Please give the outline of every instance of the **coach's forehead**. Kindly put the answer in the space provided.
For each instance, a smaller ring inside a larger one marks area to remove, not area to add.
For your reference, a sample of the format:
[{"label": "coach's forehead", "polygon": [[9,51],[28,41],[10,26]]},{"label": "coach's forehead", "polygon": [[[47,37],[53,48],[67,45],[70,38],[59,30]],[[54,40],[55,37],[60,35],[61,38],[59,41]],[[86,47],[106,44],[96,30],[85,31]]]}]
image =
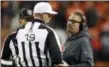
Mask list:
[{"label": "coach's forehead", "polygon": [[69,18],[71,20],[75,20],[79,22],[81,22],[82,18],[76,14],[74,13],[72,13]]}]

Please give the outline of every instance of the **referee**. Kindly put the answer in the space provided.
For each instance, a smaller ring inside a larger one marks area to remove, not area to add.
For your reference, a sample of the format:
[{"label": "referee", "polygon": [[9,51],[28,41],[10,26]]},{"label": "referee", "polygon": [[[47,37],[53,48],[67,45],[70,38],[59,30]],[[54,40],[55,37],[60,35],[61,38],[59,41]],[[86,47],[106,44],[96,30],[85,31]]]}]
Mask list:
[{"label": "referee", "polygon": [[[53,11],[51,8],[50,4],[45,2],[41,2],[35,5],[33,13],[34,13],[34,20],[30,21],[22,27],[18,29],[18,30],[7,37],[4,43],[4,46],[2,51],[1,64],[3,65],[12,66],[12,65],[24,67],[37,67],[35,66],[46,67],[51,66],[55,64],[59,64],[62,63],[61,54],[59,47],[60,43],[58,38],[54,31],[49,27],[44,24],[44,23],[49,21],[51,16],[51,14],[55,14],[58,12]],[[41,7],[45,7],[46,8],[45,10]]]},{"label": "referee", "polygon": [[[12,36],[13,38],[15,34],[16,36],[17,32],[15,32],[11,34],[6,37],[3,45],[1,57],[1,66],[4,67],[10,67],[10,66],[14,67],[15,64],[13,64],[14,62],[15,61],[11,58],[9,57],[13,57],[12,54],[11,48],[9,46],[11,40],[13,40]],[[22,26],[25,24],[26,24],[27,21],[31,21],[32,19],[32,10],[26,8],[22,8],[24,9],[21,9],[19,16],[19,21]],[[15,47],[15,49],[16,49],[16,48]]]}]

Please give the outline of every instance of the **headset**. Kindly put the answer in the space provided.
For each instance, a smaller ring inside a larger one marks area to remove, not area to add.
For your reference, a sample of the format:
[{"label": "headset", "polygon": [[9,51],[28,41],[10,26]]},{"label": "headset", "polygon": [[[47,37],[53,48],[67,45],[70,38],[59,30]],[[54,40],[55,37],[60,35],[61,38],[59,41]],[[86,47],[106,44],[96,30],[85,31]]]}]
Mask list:
[{"label": "headset", "polygon": [[84,27],[82,27],[86,25],[86,19],[84,15],[80,12],[75,12],[73,13],[79,16],[80,16],[81,20],[82,19],[80,23],[79,30],[80,31],[82,31]]}]

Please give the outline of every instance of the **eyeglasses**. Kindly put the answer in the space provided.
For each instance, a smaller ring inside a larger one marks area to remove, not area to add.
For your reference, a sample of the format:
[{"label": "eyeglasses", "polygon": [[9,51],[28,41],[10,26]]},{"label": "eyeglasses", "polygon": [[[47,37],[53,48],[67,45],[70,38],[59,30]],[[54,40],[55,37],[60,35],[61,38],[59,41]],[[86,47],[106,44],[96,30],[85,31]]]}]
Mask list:
[{"label": "eyeglasses", "polygon": [[67,20],[73,23],[81,23],[77,21],[72,19],[69,19]]},{"label": "eyeglasses", "polygon": [[80,23],[81,22],[75,21],[77,20],[68,19],[68,24]]}]

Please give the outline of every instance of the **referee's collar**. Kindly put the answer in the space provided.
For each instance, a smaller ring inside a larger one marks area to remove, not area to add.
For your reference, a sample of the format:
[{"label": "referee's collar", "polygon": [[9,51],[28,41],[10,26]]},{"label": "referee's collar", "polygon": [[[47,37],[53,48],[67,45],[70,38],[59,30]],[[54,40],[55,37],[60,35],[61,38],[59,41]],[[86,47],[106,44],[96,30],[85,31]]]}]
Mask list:
[{"label": "referee's collar", "polygon": [[34,22],[44,23],[45,24],[43,20],[37,19],[33,19]]}]

